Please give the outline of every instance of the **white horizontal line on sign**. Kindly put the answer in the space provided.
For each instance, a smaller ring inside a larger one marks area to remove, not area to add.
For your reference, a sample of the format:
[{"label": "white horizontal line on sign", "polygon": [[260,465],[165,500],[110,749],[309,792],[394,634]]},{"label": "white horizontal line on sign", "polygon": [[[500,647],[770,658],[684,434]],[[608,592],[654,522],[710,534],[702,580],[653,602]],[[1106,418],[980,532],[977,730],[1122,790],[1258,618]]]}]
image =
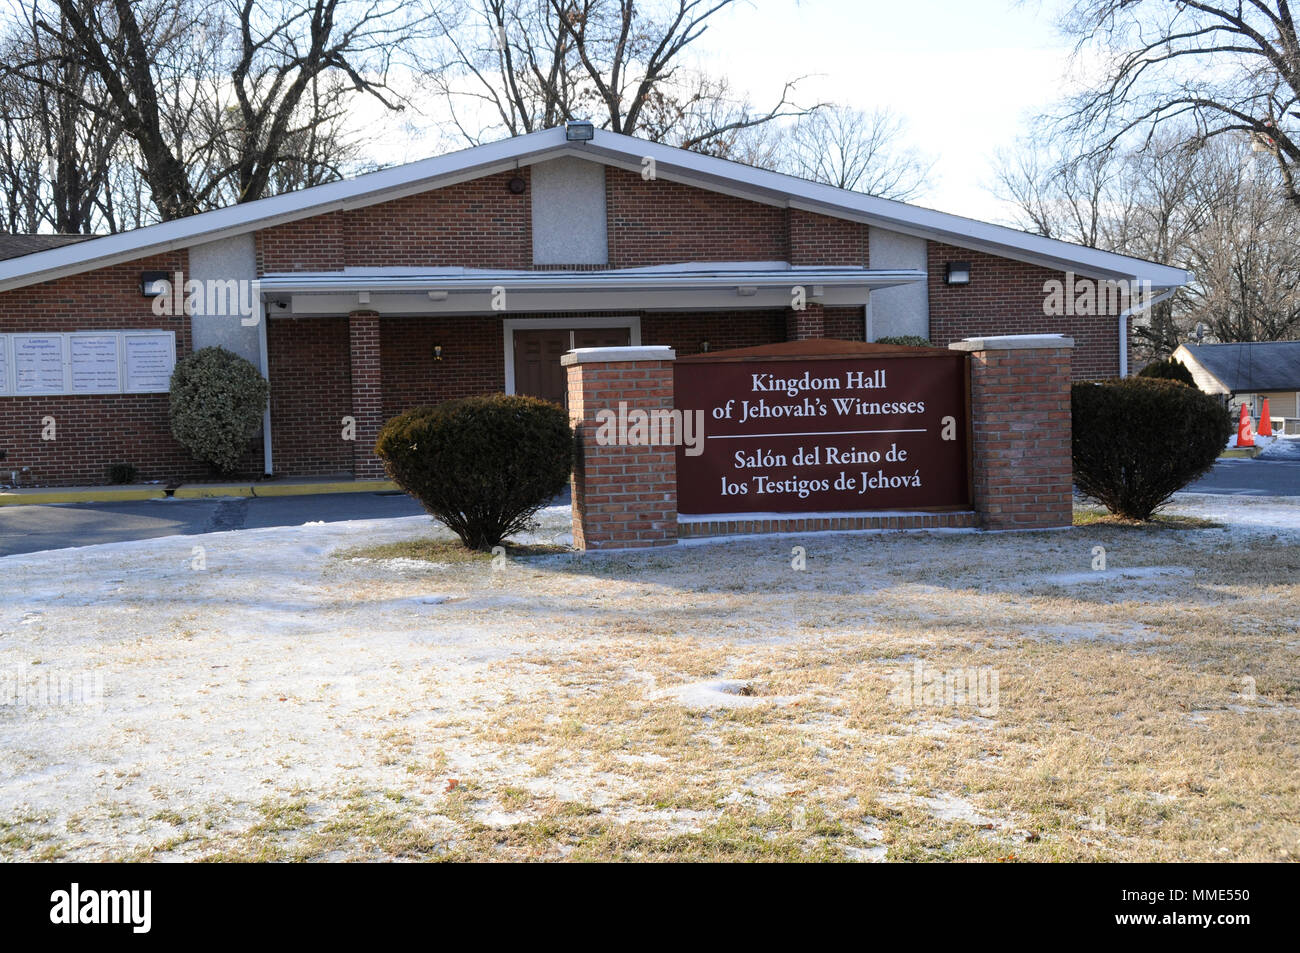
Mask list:
[{"label": "white horizontal line on sign", "polygon": [[706,439],[750,439],[782,437],[851,435],[872,434],[925,433],[926,429],[865,430],[853,431],[825,432],[772,433],[766,434],[712,435],[706,435]]}]

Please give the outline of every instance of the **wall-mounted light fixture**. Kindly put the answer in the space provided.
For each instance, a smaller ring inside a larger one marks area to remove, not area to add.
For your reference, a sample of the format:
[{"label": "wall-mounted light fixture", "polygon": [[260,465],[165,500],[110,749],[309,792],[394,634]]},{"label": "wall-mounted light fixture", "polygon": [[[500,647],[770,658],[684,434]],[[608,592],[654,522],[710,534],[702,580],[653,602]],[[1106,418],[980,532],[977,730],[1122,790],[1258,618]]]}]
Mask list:
[{"label": "wall-mounted light fixture", "polygon": [[442,357],[443,349],[441,345],[435,345],[433,350],[434,354],[434,361],[441,361]]},{"label": "wall-mounted light fixture", "polygon": [[142,296],[152,298],[162,296],[170,290],[170,277],[166,271],[146,271],[141,273],[140,286]]},{"label": "wall-mounted light fixture", "polygon": [[700,353],[707,353],[710,348],[710,342],[707,340],[702,340],[699,345]]},{"label": "wall-mounted light fixture", "polygon": [[566,124],[566,140],[571,141],[591,141],[594,137],[594,124],[589,121],[571,121]]},{"label": "wall-mounted light fixture", "polygon": [[950,285],[965,285],[970,283],[970,263],[962,261],[956,261],[947,263],[946,272],[946,283]]},{"label": "wall-mounted light fixture", "polygon": [[447,300],[448,294],[447,290],[431,290],[426,293],[430,300],[439,302]]},{"label": "wall-mounted light fixture", "polygon": [[527,186],[527,182],[521,175],[515,175],[507,184],[508,191],[512,194],[519,195],[525,193]]}]

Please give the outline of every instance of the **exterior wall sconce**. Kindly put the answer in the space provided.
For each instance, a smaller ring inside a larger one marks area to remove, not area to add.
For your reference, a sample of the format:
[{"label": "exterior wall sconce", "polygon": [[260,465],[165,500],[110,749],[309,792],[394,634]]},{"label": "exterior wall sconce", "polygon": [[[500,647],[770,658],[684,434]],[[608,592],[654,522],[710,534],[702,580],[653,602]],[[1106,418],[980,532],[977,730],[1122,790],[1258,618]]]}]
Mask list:
[{"label": "exterior wall sconce", "polygon": [[708,353],[710,349],[710,342],[707,340],[701,340],[699,347],[701,353]]},{"label": "exterior wall sconce", "polygon": [[427,292],[428,298],[433,301],[439,302],[447,300],[448,292],[444,290],[431,290]]},{"label": "exterior wall sconce", "polygon": [[510,193],[516,195],[522,194],[526,191],[527,183],[523,176],[515,175],[508,183],[507,188]]},{"label": "exterior wall sconce", "polygon": [[434,361],[441,361],[443,349],[441,345],[435,345],[433,350],[434,352]]},{"label": "exterior wall sconce", "polygon": [[571,141],[591,141],[594,137],[594,126],[592,122],[588,121],[570,121],[565,125],[566,133],[566,140]]},{"label": "exterior wall sconce", "polygon": [[146,271],[141,273],[140,280],[140,287],[142,296],[149,298],[159,297],[166,294],[170,287],[170,277],[166,271]]},{"label": "exterior wall sconce", "polygon": [[949,285],[965,285],[970,283],[970,262],[955,261],[947,263],[946,272],[946,283]]}]

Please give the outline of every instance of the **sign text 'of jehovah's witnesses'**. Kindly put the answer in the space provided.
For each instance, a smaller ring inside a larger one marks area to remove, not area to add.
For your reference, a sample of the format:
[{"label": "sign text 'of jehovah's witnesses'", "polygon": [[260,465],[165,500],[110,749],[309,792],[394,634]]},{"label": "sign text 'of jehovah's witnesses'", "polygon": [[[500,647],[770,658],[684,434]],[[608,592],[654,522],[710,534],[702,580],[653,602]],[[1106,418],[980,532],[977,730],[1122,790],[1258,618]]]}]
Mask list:
[{"label": "sign text 'of jehovah's witnesses'", "polygon": [[969,505],[965,355],[955,352],[883,352],[877,355],[729,358],[726,353],[679,360],[675,366],[675,402],[678,410],[704,410],[704,451],[694,457],[678,450],[678,510],[685,515],[744,513],[819,513],[958,508]]}]

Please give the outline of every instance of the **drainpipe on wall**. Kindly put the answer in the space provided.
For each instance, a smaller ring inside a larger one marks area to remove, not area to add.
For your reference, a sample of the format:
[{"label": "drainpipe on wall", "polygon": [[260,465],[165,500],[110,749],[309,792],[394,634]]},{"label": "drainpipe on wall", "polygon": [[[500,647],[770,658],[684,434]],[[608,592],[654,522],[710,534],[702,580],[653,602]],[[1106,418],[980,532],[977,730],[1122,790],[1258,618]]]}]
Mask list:
[{"label": "drainpipe on wall", "polygon": [[[260,294],[256,294],[256,315],[258,322],[260,369],[264,378],[269,382],[269,359],[267,317],[265,304]],[[263,417],[263,440],[264,474],[270,476],[273,472],[273,463],[271,429],[271,422],[268,392],[268,401]]]},{"label": "drainpipe on wall", "polygon": [[1119,344],[1119,377],[1124,378],[1128,376],[1128,319],[1135,311],[1148,309],[1173,295],[1178,289],[1173,287],[1149,299],[1138,306],[1130,307],[1121,313],[1118,320]]}]

